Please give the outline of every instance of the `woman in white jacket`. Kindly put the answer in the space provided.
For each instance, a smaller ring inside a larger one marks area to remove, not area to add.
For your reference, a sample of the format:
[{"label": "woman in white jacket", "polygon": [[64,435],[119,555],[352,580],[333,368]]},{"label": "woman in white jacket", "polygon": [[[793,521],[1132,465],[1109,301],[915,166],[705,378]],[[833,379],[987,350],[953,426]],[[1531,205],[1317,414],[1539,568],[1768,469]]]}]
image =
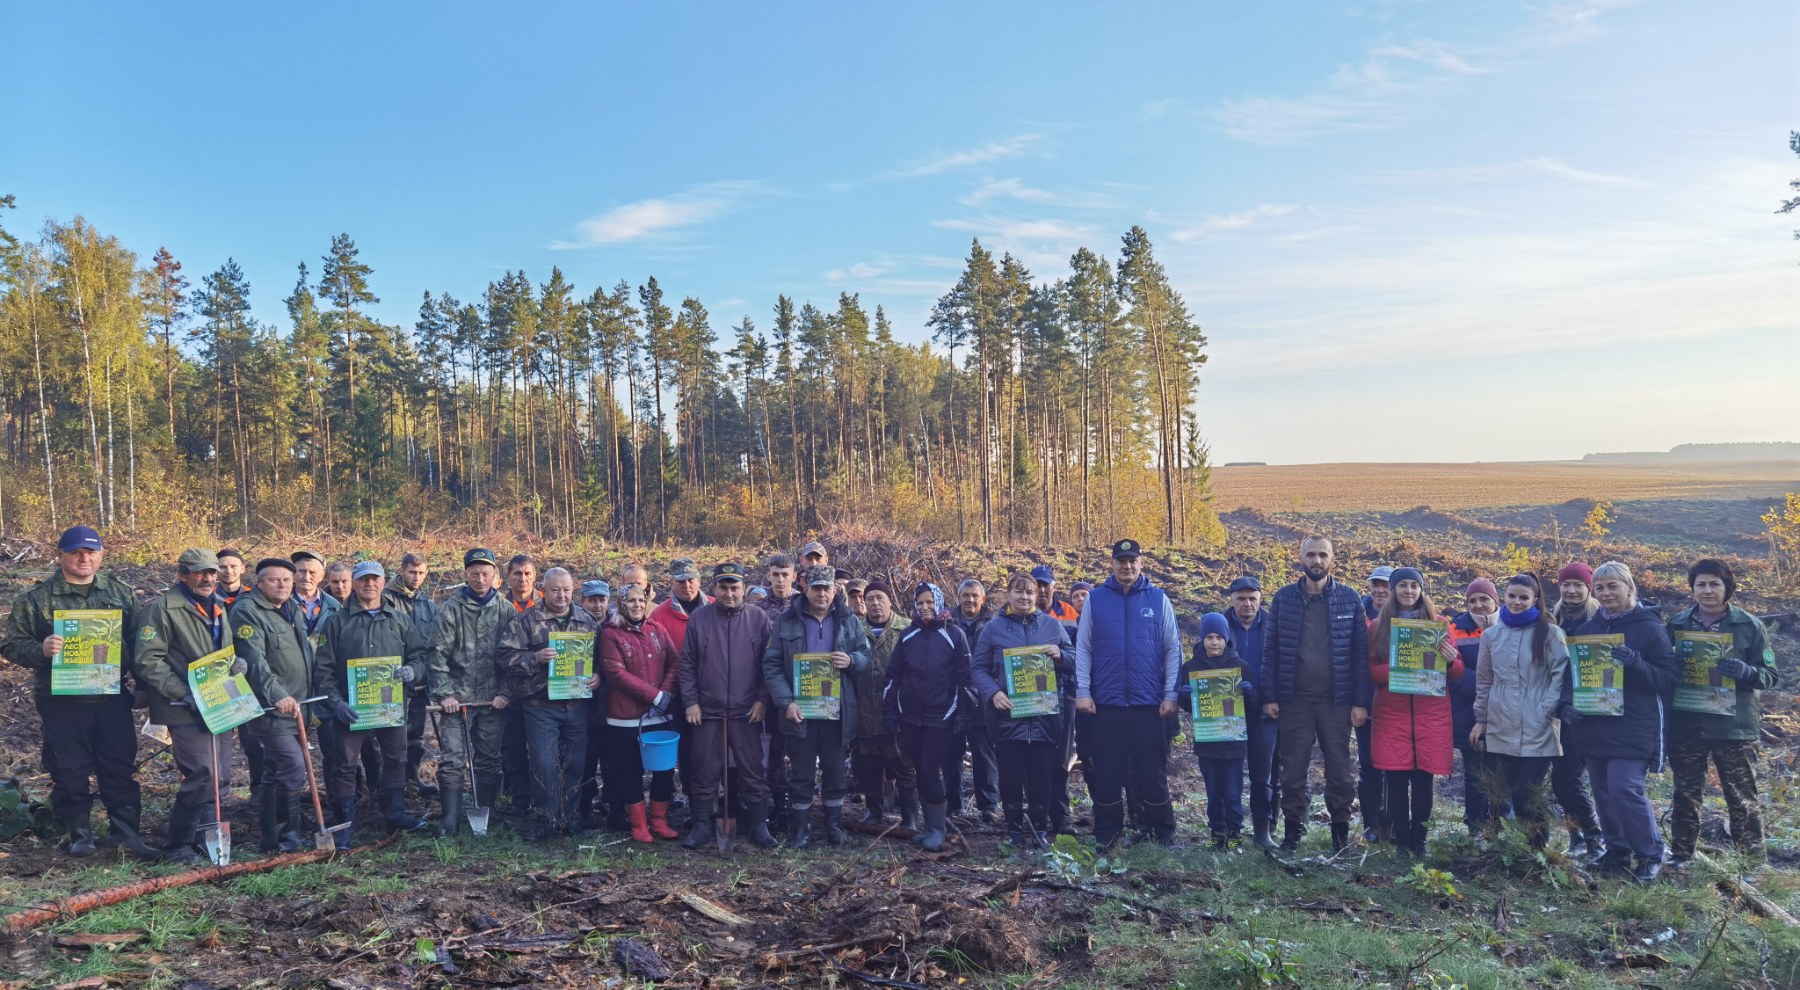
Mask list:
[{"label": "woman in white jacket", "polygon": [[1559,709],[1563,680],[1568,675],[1569,659],[1564,633],[1541,606],[1539,581],[1527,573],[1509,579],[1499,621],[1482,633],[1478,655],[1474,725],[1469,736],[1472,746],[1496,754],[1511,793],[1512,805],[1534,848],[1542,848],[1549,837],[1544,782],[1552,760],[1561,754]]}]

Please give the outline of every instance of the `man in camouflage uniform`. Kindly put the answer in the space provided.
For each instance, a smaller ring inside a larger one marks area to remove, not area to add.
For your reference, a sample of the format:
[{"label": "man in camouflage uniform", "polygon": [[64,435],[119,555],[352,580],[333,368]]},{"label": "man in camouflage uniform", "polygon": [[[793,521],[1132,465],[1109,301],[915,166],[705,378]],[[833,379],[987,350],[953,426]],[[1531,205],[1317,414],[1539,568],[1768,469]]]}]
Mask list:
[{"label": "man in camouflage uniform", "polygon": [[1768,633],[1756,617],[1729,603],[1737,585],[1731,567],[1719,559],[1702,559],[1689,568],[1688,579],[1697,604],[1676,615],[1667,623],[1672,638],[1680,632],[1728,633],[1731,637],[1730,652],[1717,663],[1718,673],[1735,681],[1735,712],[1729,715],[1677,710],[1672,711],[1670,761],[1673,773],[1671,868],[1680,870],[1694,856],[1709,758],[1716,769],[1728,809],[1731,836],[1738,851],[1753,862],[1764,859],[1764,832],[1754,768],[1761,724],[1759,692],[1779,683]]},{"label": "man in camouflage uniform", "polygon": [[893,779],[901,828],[917,829],[919,812],[916,771],[899,742],[898,734],[885,729],[882,696],[887,683],[889,659],[903,632],[911,626],[911,619],[893,609],[893,591],[883,579],[868,581],[864,588],[865,622],[870,643],[870,663],[866,670],[852,673],[859,711],[857,736],[850,749],[854,778],[865,799],[864,823],[883,824],[889,807],[886,797],[886,780]]},{"label": "man in camouflage uniform", "polygon": [[[496,656],[497,641],[503,625],[516,614],[500,591],[497,557],[487,548],[473,548],[464,555],[464,585],[443,602],[438,612],[431,653],[429,687],[432,703],[440,705],[447,718],[442,732],[437,777],[442,814],[441,829],[447,835],[455,835],[461,821],[466,759],[474,761],[476,806],[490,809],[500,791],[505,723],[503,710],[511,700],[502,692]],[[460,704],[492,701],[493,708],[460,712]]]},{"label": "man in camouflage uniform", "polygon": [[[123,667],[130,669],[129,656],[136,633],[137,598],[131,587],[99,569],[105,552],[98,534],[87,526],[75,526],[59,538],[59,570],[27,591],[14,602],[0,653],[9,661],[34,672],[34,698],[42,726],[42,759],[52,780],[51,803],[53,812],[69,833],[66,851],[73,856],[90,856],[100,844],[121,844],[141,858],[155,858],[159,851],[145,843],[140,834],[141,794],[134,774],[137,745],[126,679],[121,675],[119,691],[102,695],[53,695],[51,662],[65,643],[53,624],[58,610],[118,611]],[[89,779],[98,778],[99,795],[108,812],[110,832],[106,839],[96,840],[90,825],[94,798]]]}]

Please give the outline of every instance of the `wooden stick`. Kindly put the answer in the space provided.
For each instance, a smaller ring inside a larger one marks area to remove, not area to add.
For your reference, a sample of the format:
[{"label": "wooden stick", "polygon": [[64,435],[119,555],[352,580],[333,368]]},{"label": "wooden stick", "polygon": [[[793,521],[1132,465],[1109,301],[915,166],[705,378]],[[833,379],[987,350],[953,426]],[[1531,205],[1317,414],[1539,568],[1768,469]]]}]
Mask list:
[{"label": "wooden stick", "polygon": [[727,925],[740,926],[753,924],[750,920],[732,912],[718,904],[694,893],[678,891],[677,895],[681,901],[694,910],[711,919]]},{"label": "wooden stick", "polygon": [[1743,899],[1752,909],[1763,916],[1778,920],[1791,927],[1800,928],[1800,920],[1747,884],[1741,882],[1720,864],[1704,853],[1696,851],[1693,860],[1720,874],[1722,878],[1717,881],[1717,886],[1727,894]]}]

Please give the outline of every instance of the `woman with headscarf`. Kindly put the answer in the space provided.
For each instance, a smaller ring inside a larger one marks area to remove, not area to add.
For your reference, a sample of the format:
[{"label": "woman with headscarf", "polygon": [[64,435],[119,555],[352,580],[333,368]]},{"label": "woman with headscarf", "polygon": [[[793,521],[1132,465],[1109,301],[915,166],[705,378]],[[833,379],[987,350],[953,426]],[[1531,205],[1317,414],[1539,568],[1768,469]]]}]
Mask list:
[{"label": "woman with headscarf", "polygon": [[914,590],[914,623],[902,636],[891,656],[884,696],[884,716],[889,730],[898,732],[902,748],[917,770],[926,826],[914,840],[929,851],[939,850],[945,838],[946,802],[945,773],[961,771],[948,766],[956,716],[971,683],[971,658],[969,644],[961,629],[951,622],[941,589],[930,583],[920,583]]}]

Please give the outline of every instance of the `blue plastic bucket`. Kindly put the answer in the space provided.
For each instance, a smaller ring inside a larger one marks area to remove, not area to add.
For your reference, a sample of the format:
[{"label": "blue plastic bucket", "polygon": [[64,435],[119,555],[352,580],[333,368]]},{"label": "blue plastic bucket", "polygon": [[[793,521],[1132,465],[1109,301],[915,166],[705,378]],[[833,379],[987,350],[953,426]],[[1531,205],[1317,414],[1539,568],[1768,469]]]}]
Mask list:
[{"label": "blue plastic bucket", "polygon": [[641,733],[639,737],[641,760],[644,770],[652,772],[672,770],[676,768],[679,737],[677,732],[664,730]]}]

